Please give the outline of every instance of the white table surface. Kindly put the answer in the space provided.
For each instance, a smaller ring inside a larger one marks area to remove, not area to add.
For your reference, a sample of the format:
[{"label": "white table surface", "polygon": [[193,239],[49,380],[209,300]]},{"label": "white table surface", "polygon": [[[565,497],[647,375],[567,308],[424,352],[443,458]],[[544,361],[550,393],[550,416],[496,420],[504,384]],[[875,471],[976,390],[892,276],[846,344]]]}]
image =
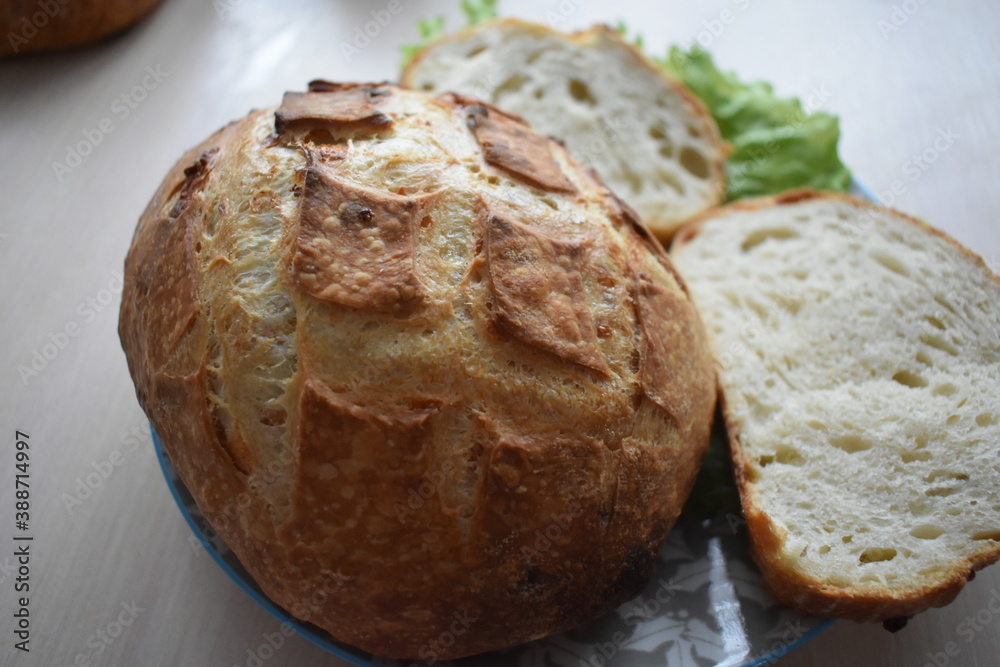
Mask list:
[{"label": "white table surface", "polygon": [[[77,664],[193,667],[243,665],[279,624],[250,601],[205,554],[197,554],[158,469],[116,335],[119,288],[117,279],[135,222],[160,179],[182,151],[251,107],[275,104],[286,89],[302,90],[309,79],[394,79],[400,43],[414,38],[416,19],[443,11],[458,25],[457,3],[402,0],[403,10],[348,63],[341,48],[386,0],[353,3],[346,0],[167,0],[144,24],[93,49],[0,62],[0,240],[2,385],[0,403],[0,665],[53,666]],[[989,0],[846,0],[829,3],[774,0],[669,1],[503,0],[503,11],[545,22],[547,12],[567,12],[566,29],[625,18],[657,53],[673,42],[688,43],[700,32],[721,66],[773,82],[780,94],[813,95],[842,118],[842,155],[859,179],[878,193],[896,185],[895,206],[934,223],[985,257],[997,269],[1000,257],[1000,2]],[[1000,566],[981,572],[951,606],[921,614],[895,636],[877,627],[842,622],[780,662],[787,666],[999,665],[1000,610]],[[13,649],[12,535],[14,442],[17,429],[30,433],[32,486],[31,654]],[[291,637],[266,663],[269,667],[343,664],[299,637]],[[38,374],[23,381],[17,369],[69,326],[75,333]],[[76,167],[58,175],[53,162],[66,162],[66,145],[85,141],[85,131],[102,140]],[[134,602],[141,611],[109,645],[95,635]],[[111,471],[72,512],[64,501],[90,472]],[[134,110],[120,100],[146,78]],[[962,624],[978,615],[983,625],[970,634]],[[950,142],[934,140],[951,131]]]}]

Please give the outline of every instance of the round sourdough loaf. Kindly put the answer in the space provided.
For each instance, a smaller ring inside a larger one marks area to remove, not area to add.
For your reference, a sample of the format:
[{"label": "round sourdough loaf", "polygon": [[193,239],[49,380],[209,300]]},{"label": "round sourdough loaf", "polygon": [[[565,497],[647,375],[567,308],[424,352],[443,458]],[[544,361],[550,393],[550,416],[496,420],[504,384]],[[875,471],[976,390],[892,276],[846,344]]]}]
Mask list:
[{"label": "round sourdough loaf", "polygon": [[5,36],[0,42],[0,57],[24,53],[60,50],[88,45],[133,25],[149,13],[162,0],[50,0],[44,3],[33,0],[7,0],[0,4],[0,35]]},{"label": "round sourdough loaf", "polygon": [[701,324],[663,249],[631,211],[555,142],[533,133],[520,119],[473,100],[448,94],[437,98],[385,84],[335,84],[317,81],[307,93],[288,93],[278,110],[254,111],[188,152],[171,171],[140,219],[127,261],[119,331],[139,398],[183,480],[206,517],[269,596],[294,614],[371,653],[400,658],[445,659],[514,645],[581,624],[639,593],[651,574],[654,560],[691,487],[709,436],[716,383]]}]

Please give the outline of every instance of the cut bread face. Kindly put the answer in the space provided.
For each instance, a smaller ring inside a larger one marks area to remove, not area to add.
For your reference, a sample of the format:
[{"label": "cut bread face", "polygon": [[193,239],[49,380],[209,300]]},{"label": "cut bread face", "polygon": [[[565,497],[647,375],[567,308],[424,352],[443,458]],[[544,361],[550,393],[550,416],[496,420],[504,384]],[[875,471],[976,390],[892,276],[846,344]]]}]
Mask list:
[{"label": "cut bread face", "polygon": [[976,570],[998,560],[1000,549],[1000,281],[979,258],[942,233],[904,215],[841,195],[800,192],[750,201],[713,211],[678,233],[672,254],[712,338],[732,453],[755,558],[777,598],[802,611],[863,621],[885,621],[949,603]]},{"label": "cut bread face", "polygon": [[536,130],[562,140],[578,160],[594,168],[614,192],[630,204],[661,239],[668,239],[684,221],[722,201],[725,185],[724,166],[725,148],[713,119],[694,95],[605,25],[569,35],[516,19],[502,19],[480,24],[440,40],[420,53],[402,74],[402,85],[433,93],[449,91],[478,98],[524,117]]}]

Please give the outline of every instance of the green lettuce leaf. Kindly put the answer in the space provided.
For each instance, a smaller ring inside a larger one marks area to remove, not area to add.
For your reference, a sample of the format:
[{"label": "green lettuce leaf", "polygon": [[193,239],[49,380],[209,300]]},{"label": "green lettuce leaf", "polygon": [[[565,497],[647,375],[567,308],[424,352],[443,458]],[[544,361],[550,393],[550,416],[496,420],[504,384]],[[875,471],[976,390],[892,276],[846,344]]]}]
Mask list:
[{"label": "green lettuce leaf", "polygon": [[403,57],[401,67],[405,68],[421,50],[444,35],[444,18],[440,16],[418,20],[417,28],[420,38],[420,42],[413,44],[405,44],[401,46]]},{"label": "green lettuce leaf", "polygon": [[468,20],[468,25],[475,25],[492,19],[498,17],[497,0],[461,0],[461,7]]},{"label": "green lettuce leaf", "polygon": [[[401,67],[405,68],[419,52],[445,34],[445,21],[443,16],[419,20],[417,27],[420,41],[414,44],[405,44],[401,46],[403,56]],[[498,17],[497,0],[461,0],[461,8],[466,17],[468,27]]]},{"label": "green lettuce leaf", "polygon": [[722,136],[732,147],[727,164],[727,200],[775,193],[792,188],[804,187],[846,192],[851,182],[851,174],[838,157],[839,123],[837,117],[824,112],[806,113],[797,98],[780,99],[775,96],[770,85],[763,82],[742,83],[731,73],[720,72],[707,52],[697,46],[688,51],[672,46],[668,58],[656,60],[680,80],[703,101],[717,122]]}]

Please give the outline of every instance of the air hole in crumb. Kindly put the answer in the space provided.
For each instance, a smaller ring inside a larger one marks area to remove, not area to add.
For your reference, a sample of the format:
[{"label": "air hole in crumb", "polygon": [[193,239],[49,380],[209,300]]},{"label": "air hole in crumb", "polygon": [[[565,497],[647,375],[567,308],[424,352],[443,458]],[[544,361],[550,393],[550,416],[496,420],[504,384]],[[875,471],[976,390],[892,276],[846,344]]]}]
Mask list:
[{"label": "air hole in crumb", "polygon": [[777,240],[784,240],[798,238],[799,234],[794,230],[786,228],[765,228],[756,230],[747,235],[741,246],[742,252],[747,252],[759,245],[770,239]]},{"label": "air hole in crumb", "polygon": [[584,82],[578,79],[573,78],[569,80],[568,86],[570,94],[574,100],[592,106],[596,105],[597,102],[592,93],[589,86]]},{"label": "air hole in crumb", "polygon": [[932,394],[935,395],[944,396],[948,397],[954,395],[958,390],[956,386],[950,383],[947,383],[936,386],[932,391]]},{"label": "air hole in crumb", "polygon": [[683,168],[689,173],[699,179],[706,179],[709,175],[709,166],[707,161],[701,153],[689,146],[685,146],[680,153],[679,160]]},{"label": "air hole in crumb", "polygon": [[536,89],[534,92],[534,97],[537,99],[543,99],[545,92],[543,89]]},{"label": "air hole in crumb", "polygon": [[924,334],[919,337],[919,340],[923,343],[929,346],[944,352],[952,356],[958,356],[959,352],[955,346],[940,336],[936,335],[930,335]]},{"label": "air hole in crumb", "polygon": [[993,415],[988,413],[984,413],[976,416],[976,421],[977,425],[981,427],[985,427],[993,425],[997,423],[997,418]]},{"label": "air hole in crumb", "polygon": [[933,367],[933,363],[929,356],[925,351],[922,350],[917,352],[916,356],[916,360],[921,363],[929,367]]},{"label": "air hole in crumb", "polygon": [[775,459],[774,455],[763,455],[758,458],[758,463],[760,467],[765,467],[773,463]]},{"label": "air hole in crumb", "polygon": [[904,386],[912,388],[926,387],[928,384],[927,380],[919,375],[903,369],[892,376],[892,380]]},{"label": "air hole in crumb", "polygon": [[420,228],[430,228],[433,224],[433,219],[429,216],[425,216],[420,223]]},{"label": "air hole in crumb", "polygon": [[913,528],[908,533],[915,538],[927,540],[932,540],[936,539],[946,532],[945,530],[939,526],[931,525],[924,525]]},{"label": "air hole in crumb", "polygon": [[926,321],[934,327],[940,330],[946,330],[946,325],[939,319],[935,317],[931,316],[925,316],[924,319]]},{"label": "air hole in crumb", "polygon": [[956,424],[960,421],[960,416],[956,414],[948,417],[945,422],[947,426],[952,426]]},{"label": "air hole in crumb", "polygon": [[523,74],[515,74],[506,79],[493,91],[492,100],[495,102],[503,95],[509,92],[511,93],[519,91],[528,80]]},{"label": "air hole in crumb", "polygon": [[934,301],[947,310],[953,314],[958,315],[954,307],[940,295],[934,295]]},{"label": "air hole in crumb", "polygon": [[660,181],[674,190],[680,195],[684,195],[686,191],[684,183],[678,179],[676,175],[672,172],[661,168],[656,171],[656,174]]},{"label": "air hole in crumb", "polygon": [[559,210],[558,204],[555,200],[550,197],[546,196],[541,198],[541,202],[545,204],[554,210]]},{"label": "air hole in crumb", "polygon": [[501,179],[497,176],[493,175],[491,175],[487,178],[487,182],[491,185],[497,185],[501,183]]},{"label": "air hole in crumb", "polygon": [[972,535],[972,540],[982,541],[989,540],[1000,541],[1000,530],[986,530],[977,532]]},{"label": "air hole in crumb", "polygon": [[939,469],[933,471],[927,475],[924,479],[925,482],[931,483],[939,479],[950,479],[960,481],[969,481],[969,475],[962,473],[957,473],[947,470]]},{"label": "air hole in crumb", "polygon": [[824,545],[819,548],[818,551],[819,554],[825,554],[827,553],[832,549],[828,546]]},{"label": "air hole in crumb", "polygon": [[428,82],[429,83],[425,83],[420,87],[424,91],[429,92],[434,90],[434,86],[433,84]]},{"label": "air hole in crumb", "polygon": [[924,494],[929,497],[946,497],[952,495],[960,489],[953,487],[942,487],[938,488],[928,489]]},{"label": "air hole in crumb", "polygon": [[859,559],[861,563],[885,562],[890,561],[896,557],[897,553],[896,549],[890,548],[884,548],[870,547],[861,554]]},{"label": "air hole in crumb", "polygon": [[830,444],[848,453],[855,453],[867,450],[872,447],[872,443],[856,435],[847,435],[833,438],[830,439]]},{"label": "air hole in crumb", "polygon": [[478,55],[486,50],[486,45],[481,45],[474,48],[466,54],[466,58],[470,59]]},{"label": "air hole in crumb", "polygon": [[804,464],[805,460],[801,454],[796,448],[786,445],[781,445],[776,448],[774,458],[775,462],[797,466]]},{"label": "air hole in crumb", "polygon": [[853,539],[853,535],[847,535],[849,536],[844,536],[841,538],[843,543],[850,543]]},{"label": "air hole in crumb", "polygon": [[925,451],[904,451],[899,454],[904,463],[910,463],[919,461],[922,462],[929,461],[932,457],[930,453]]},{"label": "air hole in crumb", "polygon": [[648,135],[652,138],[659,141],[667,138],[666,129],[665,131],[665,126],[662,122],[650,127],[648,131]]},{"label": "air hole in crumb", "polygon": [[882,253],[872,253],[872,256],[877,262],[890,271],[905,277],[909,276],[909,271],[899,260],[889,255]]},{"label": "air hole in crumb", "polygon": [[543,55],[544,51],[542,50],[537,50],[528,55],[526,62],[529,65],[534,63]]},{"label": "air hole in crumb", "polygon": [[754,300],[750,298],[746,298],[746,305],[750,307],[759,318],[766,321],[768,314],[767,308]]}]

